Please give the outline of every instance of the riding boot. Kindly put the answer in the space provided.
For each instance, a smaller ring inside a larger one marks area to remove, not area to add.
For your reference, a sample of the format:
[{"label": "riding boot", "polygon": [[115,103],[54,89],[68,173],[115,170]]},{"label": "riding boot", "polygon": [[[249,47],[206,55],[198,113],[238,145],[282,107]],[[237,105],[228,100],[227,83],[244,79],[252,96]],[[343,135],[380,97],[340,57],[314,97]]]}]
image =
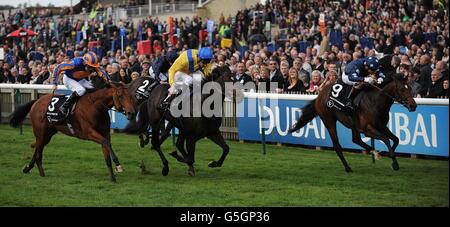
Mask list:
[{"label": "riding boot", "polygon": [[359,91],[360,90],[356,88],[356,85],[354,85],[351,90],[347,98],[347,102],[345,106],[347,108],[351,110],[355,110],[356,108],[356,107],[353,103],[353,99],[355,98]]},{"label": "riding boot", "polygon": [[72,105],[72,104],[76,102],[76,100],[80,97],[77,92],[73,92],[71,95],[60,108],[61,113],[66,117],[69,115],[69,109]]},{"label": "riding boot", "polygon": [[160,106],[161,109],[163,110],[167,109],[170,105],[171,101],[176,97],[176,94],[175,93],[171,94],[169,92],[169,94],[162,102]]}]

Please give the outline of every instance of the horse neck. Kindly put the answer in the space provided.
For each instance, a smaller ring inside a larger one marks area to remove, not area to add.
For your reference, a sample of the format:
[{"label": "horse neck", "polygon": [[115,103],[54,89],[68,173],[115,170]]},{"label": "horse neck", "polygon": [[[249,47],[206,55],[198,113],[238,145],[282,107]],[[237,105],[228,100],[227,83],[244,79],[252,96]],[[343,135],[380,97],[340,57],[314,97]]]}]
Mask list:
[{"label": "horse neck", "polygon": [[394,82],[391,82],[386,85],[380,90],[379,89],[376,96],[377,104],[376,110],[385,111],[389,111],[394,101],[391,97],[394,97],[394,88],[395,90]]},{"label": "horse neck", "polygon": [[88,99],[89,97],[94,104],[95,105],[101,105],[110,108],[114,105],[113,98],[113,89],[111,88],[105,88],[98,90],[95,92],[88,94],[89,95]]}]

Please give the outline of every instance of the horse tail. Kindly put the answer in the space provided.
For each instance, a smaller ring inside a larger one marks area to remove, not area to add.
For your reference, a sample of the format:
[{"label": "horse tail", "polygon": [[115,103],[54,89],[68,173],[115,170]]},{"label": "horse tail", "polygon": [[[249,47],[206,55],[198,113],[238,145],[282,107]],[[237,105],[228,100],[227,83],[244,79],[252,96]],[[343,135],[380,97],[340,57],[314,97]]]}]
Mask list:
[{"label": "horse tail", "polygon": [[135,120],[130,121],[126,126],[121,132],[131,134],[137,134],[145,132],[147,130],[148,122],[147,102],[148,101],[144,102],[139,106],[139,110],[137,115],[136,116]]},{"label": "horse tail", "polygon": [[291,133],[298,130],[303,127],[309,122],[315,118],[318,115],[314,106],[316,99],[314,99],[307,105],[303,108],[302,109],[302,114],[295,125],[290,129],[289,128],[289,133]]},{"label": "horse tail", "polygon": [[37,100],[33,100],[31,101],[18,107],[10,116],[10,120],[9,122],[10,126],[16,128],[20,126],[24,120],[26,116],[30,111],[33,105]]}]

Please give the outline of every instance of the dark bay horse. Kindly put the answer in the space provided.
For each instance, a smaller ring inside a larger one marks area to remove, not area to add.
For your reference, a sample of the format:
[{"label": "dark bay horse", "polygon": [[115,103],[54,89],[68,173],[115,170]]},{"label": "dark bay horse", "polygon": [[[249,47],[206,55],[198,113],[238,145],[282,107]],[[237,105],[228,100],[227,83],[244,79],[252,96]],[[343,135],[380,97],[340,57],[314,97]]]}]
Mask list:
[{"label": "dark bay horse", "polygon": [[34,154],[29,164],[24,167],[23,172],[28,174],[36,162],[38,167],[40,175],[45,176],[44,170],[42,165],[43,151],[44,147],[49,143],[51,139],[58,131],[69,136],[76,137],[85,140],[89,140],[101,144],[103,153],[106,163],[111,181],[115,182],[116,180],[112,167],[111,159],[120,166],[119,162],[111,147],[110,124],[110,118],[108,112],[113,106],[118,111],[122,112],[127,115],[128,119],[131,119],[135,113],[135,100],[123,84],[110,83],[104,88],[82,96],[77,102],[73,113],[70,117],[71,129],[65,124],[50,124],[46,119],[45,114],[47,110],[49,102],[54,97],[51,93],[17,108],[11,115],[10,124],[13,127],[18,127],[24,120],[29,112],[34,135],[37,141],[31,146],[35,148]]},{"label": "dark bay horse", "polygon": [[[128,89],[134,97],[136,97],[137,104],[136,108],[138,113],[136,117],[130,120],[125,129],[122,130],[122,132],[129,133],[138,134],[140,139],[139,144],[141,148],[142,148],[149,143],[149,134],[148,130],[149,124],[145,125],[139,125],[136,123],[141,115],[140,113],[147,113],[147,101],[151,93],[155,87],[159,85],[159,82],[152,78],[148,76],[143,76],[134,80],[130,83],[126,85]],[[166,130],[165,130],[161,139],[161,143],[169,136],[170,130],[172,127],[170,122]]]},{"label": "dark bay horse", "polygon": [[[344,157],[342,152],[342,148],[339,142],[336,127],[336,122],[339,121],[346,127],[352,129],[352,141],[362,147],[369,152],[374,149],[362,141],[360,133],[364,133],[367,136],[382,141],[388,147],[389,155],[392,160],[392,168],[399,171],[399,166],[394,152],[399,143],[398,137],[391,132],[387,125],[389,118],[389,111],[395,100],[405,106],[410,112],[415,111],[417,105],[412,95],[411,90],[402,74],[395,74],[388,77],[381,87],[374,85],[363,92],[359,107],[350,114],[338,111],[335,109],[328,109],[327,104],[333,84],[327,85],[319,94],[316,99],[302,109],[302,114],[298,121],[289,131],[291,133],[303,127],[318,115],[319,115],[330,135],[334,149],[344,166],[347,172],[353,172]],[[391,147],[390,140],[394,141]]]},{"label": "dark bay horse", "polygon": [[[138,125],[145,127],[150,124],[152,131],[152,146],[158,152],[163,164],[162,174],[167,176],[169,169],[168,162],[161,150],[160,145],[166,137],[164,136],[160,137],[160,130],[161,122],[165,119],[169,120],[170,127],[172,126],[179,128],[179,135],[177,139],[176,146],[180,152],[181,156],[175,151],[170,154],[179,161],[185,163],[189,166],[188,175],[195,176],[195,170],[193,166],[195,160],[195,145],[198,140],[202,138],[207,137],[222,148],[222,155],[219,160],[210,162],[208,166],[212,168],[221,166],[229,152],[229,148],[219,130],[222,122],[222,116],[217,116],[207,117],[203,116],[199,117],[193,117],[192,113],[193,109],[193,103],[191,100],[191,117],[174,117],[169,110],[164,111],[160,109],[160,103],[168,94],[169,85],[165,84],[160,84],[152,92],[147,102],[146,108],[144,110],[148,113],[141,112],[139,118]],[[227,66],[214,68],[210,80],[205,82],[213,81],[219,84],[220,88],[221,99],[222,103],[226,95],[232,95],[232,91],[225,91],[225,82],[232,82],[231,77],[231,72]],[[201,97],[202,102],[212,94],[203,94]],[[220,105],[220,112],[222,109],[222,105]]]}]

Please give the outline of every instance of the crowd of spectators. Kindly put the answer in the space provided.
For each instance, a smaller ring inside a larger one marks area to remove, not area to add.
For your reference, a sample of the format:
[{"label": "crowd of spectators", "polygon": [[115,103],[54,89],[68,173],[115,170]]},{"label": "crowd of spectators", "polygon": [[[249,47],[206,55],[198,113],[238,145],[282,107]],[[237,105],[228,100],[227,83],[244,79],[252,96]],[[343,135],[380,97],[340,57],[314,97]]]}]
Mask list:
[{"label": "crowd of spectators", "polygon": [[[288,0],[274,0],[238,12],[233,16],[223,16],[214,24],[214,32],[210,38],[200,35],[202,30],[206,30],[208,18],[197,17],[175,18],[171,29],[168,21],[161,21],[157,16],[149,16],[134,24],[132,20],[114,22],[106,7],[87,20],[75,20],[70,16],[53,18],[30,15],[26,9],[10,15],[0,14],[0,45],[5,51],[5,59],[0,61],[0,83],[19,83],[48,84],[49,72],[55,65],[82,55],[89,50],[95,51],[101,60],[100,64],[114,81],[129,82],[140,76],[149,75],[149,69],[155,60],[169,51],[180,51],[201,46],[212,46],[215,54],[214,65],[228,65],[234,74],[234,80],[243,84],[254,82],[257,88],[273,92],[302,93],[317,93],[327,83],[332,83],[340,77],[347,64],[354,60],[370,56],[388,56],[392,58],[391,65],[397,73],[403,73],[411,86],[416,97],[448,97],[449,37],[448,0],[433,1],[389,0],[351,0],[335,1],[313,0],[298,1]],[[5,36],[20,27],[29,28],[38,33],[38,36],[10,39]],[[137,42],[148,39],[152,42],[152,54],[139,55],[137,51]],[[121,27],[125,27],[124,48],[122,52],[119,31]],[[233,46],[224,46],[222,40],[233,39]],[[176,44],[171,45],[172,37],[176,35]],[[99,41],[93,47],[87,45],[93,41]],[[275,88],[268,86],[271,82],[276,84]]]}]

